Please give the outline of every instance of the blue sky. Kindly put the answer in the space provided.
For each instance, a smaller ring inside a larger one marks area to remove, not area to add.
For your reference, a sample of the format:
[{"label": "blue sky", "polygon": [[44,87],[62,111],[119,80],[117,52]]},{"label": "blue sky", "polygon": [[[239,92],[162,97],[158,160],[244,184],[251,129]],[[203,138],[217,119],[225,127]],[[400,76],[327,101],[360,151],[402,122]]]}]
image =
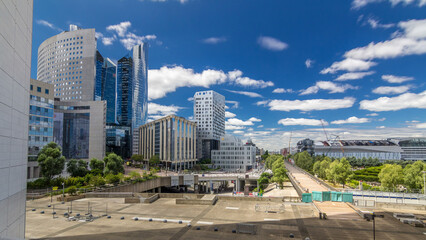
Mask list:
[{"label": "blue sky", "polygon": [[150,43],[148,60],[149,74],[150,120],[172,113],[191,119],[193,114],[191,97],[198,91],[212,89],[224,95],[227,101],[227,133],[235,135],[244,140],[250,138],[261,147],[276,150],[288,146],[291,131],[293,145],[300,139],[307,137],[323,141],[325,137],[321,124],[322,120],[328,133],[338,135],[342,139],[382,139],[390,137],[426,137],[426,0],[281,1],[227,0],[153,0],[135,1],[81,0],[67,1],[39,0],[34,2],[32,77],[36,79],[37,50],[42,41],[67,29],[69,24],[76,24],[83,28],[95,28],[98,35],[98,48],[102,55],[116,61],[127,53],[129,47],[144,40]]}]

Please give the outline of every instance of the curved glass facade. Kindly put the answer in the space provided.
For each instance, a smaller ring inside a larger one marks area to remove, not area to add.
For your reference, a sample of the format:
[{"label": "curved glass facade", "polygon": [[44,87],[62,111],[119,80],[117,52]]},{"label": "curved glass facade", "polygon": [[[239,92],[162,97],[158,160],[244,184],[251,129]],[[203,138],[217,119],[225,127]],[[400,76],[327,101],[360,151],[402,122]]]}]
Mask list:
[{"label": "curved glass facade", "polygon": [[118,61],[117,72],[117,119],[119,124],[129,126],[133,129],[137,129],[141,125],[145,124],[147,117],[148,94],[147,71],[147,43],[143,43],[133,47],[132,51]]}]

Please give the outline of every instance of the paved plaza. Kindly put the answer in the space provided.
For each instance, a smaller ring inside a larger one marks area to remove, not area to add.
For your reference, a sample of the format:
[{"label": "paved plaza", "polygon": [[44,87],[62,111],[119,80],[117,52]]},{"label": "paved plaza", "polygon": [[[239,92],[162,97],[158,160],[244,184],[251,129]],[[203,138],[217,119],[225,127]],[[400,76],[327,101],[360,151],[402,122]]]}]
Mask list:
[{"label": "paved plaza", "polygon": [[[72,217],[79,213],[82,217],[89,212],[95,217],[99,217],[91,222],[85,221],[67,221],[63,214],[71,208],[71,203],[62,204],[55,201],[49,208],[50,198],[27,201],[26,228],[26,238],[31,239],[75,239],[79,240],[88,239],[234,239],[289,239],[290,234],[294,235],[296,240],[308,238],[313,239],[372,239],[372,223],[357,217],[334,218],[327,220],[318,220],[318,214],[312,204],[257,201],[227,200],[220,200],[214,205],[175,205],[175,199],[169,198],[161,198],[151,204],[125,204],[123,198],[88,198],[74,201],[72,206]],[[376,225],[377,239],[424,239],[423,229],[415,228],[406,224],[401,223],[386,212],[384,219],[377,220]],[[256,234],[233,233],[237,228],[249,230]],[[266,213],[264,209],[284,211],[275,213]],[[56,218],[51,214],[56,211]],[[138,216],[138,221],[133,219]],[[46,211],[42,215],[41,211]]]}]

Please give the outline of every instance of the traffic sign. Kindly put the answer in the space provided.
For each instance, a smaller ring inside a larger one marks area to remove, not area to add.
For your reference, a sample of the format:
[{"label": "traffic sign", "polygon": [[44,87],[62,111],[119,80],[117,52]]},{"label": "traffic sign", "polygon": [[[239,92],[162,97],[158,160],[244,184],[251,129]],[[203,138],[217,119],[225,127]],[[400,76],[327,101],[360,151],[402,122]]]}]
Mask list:
[{"label": "traffic sign", "polygon": [[54,187],[52,187],[53,192],[54,191],[58,190],[58,187],[56,186]]}]

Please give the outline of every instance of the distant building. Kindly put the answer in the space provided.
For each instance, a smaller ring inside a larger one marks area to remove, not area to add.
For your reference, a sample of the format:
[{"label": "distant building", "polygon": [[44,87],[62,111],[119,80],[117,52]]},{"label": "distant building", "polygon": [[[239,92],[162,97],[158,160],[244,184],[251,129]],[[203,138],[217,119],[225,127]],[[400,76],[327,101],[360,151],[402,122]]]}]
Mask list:
[{"label": "distant building", "polygon": [[30,81],[30,96],[28,136],[28,162],[27,179],[39,178],[40,174],[40,170],[38,166],[37,159],[38,154],[43,147],[53,140],[53,114],[54,108],[53,85],[32,79]]},{"label": "distant building", "polygon": [[194,96],[194,119],[197,123],[197,159],[211,159],[211,150],[215,150],[219,149],[219,141],[221,136],[225,134],[225,97],[217,92],[211,90],[207,91],[196,92]]},{"label": "distant building", "polygon": [[31,65],[32,29],[33,23],[33,0],[26,1],[1,1],[0,6],[0,107],[0,223],[0,239],[25,239],[26,193],[27,159],[28,148],[29,96]]},{"label": "distant building", "polygon": [[314,141],[310,139],[306,139],[299,141],[297,144],[298,152],[302,152],[306,151],[311,155],[315,154],[314,153]]},{"label": "distant building", "polygon": [[256,147],[250,140],[244,145],[241,140],[231,135],[223,135],[220,140],[220,148],[217,150],[211,150],[211,156],[212,164],[216,167],[220,168],[226,171],[235,171],[239,170],[244,172],[254,168],[256,163]]},{"label": "distant building", "polygon": [[97,50],[96,72],[97,72],[96,76],[95,89],[95,98],[94,100],[98,101],[103,100],[107,102],[106,123],[109,124],[117,124],[116,113],[116,98],[117,90],[116,92],[117,87],[116,76],[117,66],[108,58],[103,58],[101,54]]},{"label": "distant building", "polygon": [[162,164],[171,170],[177,171],[192,168],[195,164],[197,160],[196,155],[196,141],[197,123],[189,121],[184,118],[173,115],[168,116],[151,122],[139,127],[139,137],[140,141],[137,153],[143,155],[145,160],[147,161],[154,155],[158,156]]},{"label": "distant building", "polygon": [[97,52],[96,45],[95,29],[81,29],[74,25],[70,25],[69,31],[65,31],[47,39],[38,47],[37,74],[37,79],[40,81],[53,84],[54,88],[54,97],[58,98],[62,101],[91,101],[95,100],[95,93],[97,90],[95,84],[95,80],[101,73],[96,71]]},{"label": "distant building", "polygon": [[394,143],[390,141],[386,140],[340,140],[338,141],[329,141],[317,142],[315,145],[315,155],[322,155],[330,157],[339,158],[345,157],[368,158],[376,158],[382,161],[387,160],[397,160],[401,159],[401,155],[402,151],[401,147]]},{"label": "distant building", "polygon": [[388,139],[391,141],[397,144],[401,147],[402,150],[401,157],[402,160],[407,160],[414,161],[421,160],[426,161],[426,138],[396,138],[394,139]]},{"label": "distant building", "polygon": [[147,65],[148,43],[143,43],[133,47],[129,54],[118,60],[117,69],[117,118],[119,125],[130,127],[130,138],[129,142],[130,152],[135,153],[138,151],[139,140],[138,138],[138,128],[146,123],[148,107],[148,69]]},{"label": "distant building", "polygon": [[68,159],[90,159],[92,158],[103,159],[105,155],[105,148],[106,132],[105,128],[106,124],[106,101],[93,101],[69,102],[55,101],[54,111],[54,141],[61,146],[63,155]]}]

